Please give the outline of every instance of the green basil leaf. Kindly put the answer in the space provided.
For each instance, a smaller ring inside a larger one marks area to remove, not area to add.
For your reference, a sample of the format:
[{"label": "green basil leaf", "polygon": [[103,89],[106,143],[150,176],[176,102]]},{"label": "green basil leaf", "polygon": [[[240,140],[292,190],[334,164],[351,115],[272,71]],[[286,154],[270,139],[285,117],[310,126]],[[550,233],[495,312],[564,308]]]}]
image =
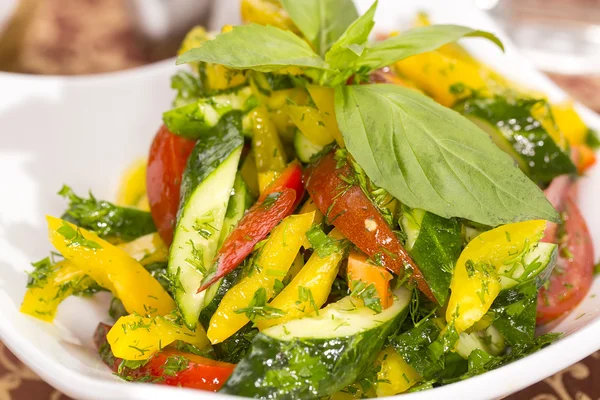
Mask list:
[{"label": "green basil leaf", "polygon": [[291,19],[308,40],[312,43],[316,51],[323,56],[331,46],[344,32],[349,25],[359,16],[355,6],[352,0],[281,0],[281,4],[288,13]]},{"label": "green basil leaf", "polygon": [[379,42],[375,42],[366,49],[357,63],[357,67],[367,67],[372,70],[386,66],[398,61],[414,55],[434,50],[446,44],[451,43],[463,37],[482,37],[490,40],[504,50],[503,44],[494,34],[484,31],[472,29],[467,27],[455,25],[431,25],[412,29],[401,34]]},{"label": "green basil leaf", "polygon": [[205,42],[200,46],[190,50],[178,57],[177,64],[200,61],[205,62],[219,64],[236,69],[251,69],[263,72],[269,72],[293,66],[316,69],[327,69],[324,62],[310,47],[306,42],[291,32],[270,26],[265,26],[254,24],[233,27],[231,31],[220,34],[214,39]]},{"label": "green basil leaf", "polygon": [[352,65],[363,53],[370,33],[374,25],[374,15],[379,1],[375,1],[368,11],[350,25],[337,41],[326,54],[325,59],[330,66],[334,68],[341,69],[347,68]]},{"label": "green basil leaf", "polygon": [[533,219],[543,219],[559,222],[558,214],[547,200],[540,189],[520,171],[509,156],[499,149],[482,130],[459,114],[410,89],[394,85],[380,84],[337,87],[335,95],[336,114],[347,148],[376,186],[382,187],[408,207],[421,208],[446,218],[459,217],[491,226]]}]

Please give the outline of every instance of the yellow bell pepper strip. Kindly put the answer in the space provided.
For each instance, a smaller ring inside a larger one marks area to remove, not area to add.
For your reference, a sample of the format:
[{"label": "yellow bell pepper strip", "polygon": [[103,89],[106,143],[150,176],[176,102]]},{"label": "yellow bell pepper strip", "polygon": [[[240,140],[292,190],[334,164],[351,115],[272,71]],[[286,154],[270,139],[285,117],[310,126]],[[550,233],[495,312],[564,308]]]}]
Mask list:
[{"label": "yellow bell pepper strip", "polygon": [[270,25],[285,30],[289,30],[298,34],[300,33],[286,11],[281,7],[280,3],[267,0],[242,0],[241,5],[241,15],[243,23],[254,23],[262,25]]},{"label": "yellow bell pepper strip", "polygon": [[346,252],[347,243],[344,236],[335,228],[329,233],[328,237],[334,245],[330,249],[328,254],[321,257],[317,251],[312,254],[309,260],[290,283],[270,302],[269,306],[281,311],[283,315],[277,318],[263,319],[256,321],[256,326],[262,330],[318,311],[328,298],[334,280],[337,275],[340,264]]},{"label": "yellow bell pepper strip", "polygon": [[308,106],[288,105],[284,108],[294,123],[307,138],[313,143],[320,146],[324,146],[329,144],[335,140],[331,132],[326,126],[321,113],[316,108]]},{"label": "yellow bell pepper strip", "polygon": [[72,262],[101,286],[110,290],[122,301],[126,310],[130,313],[137,313],[141,315],[166,315],[176,308],[173,300],[156,279],[137,262],[123,250],[103,240],[95,234],[85,230],[58,218],[47,216],[50,240],[53,245],[64,257]]},{"label": "yellow bell pepper strip", "polygon": [[252,142],[252,147],[258,175],[258,183],[261,194],[267,186],[277,177],[277,173],[281,171],[287,166],[285,153],[274,124],[269,118],[268,112],[265,106],[261,106],[251,112],[252,126],[253,135]]},{"label": "yellow bell pepper strip", "polygon": [[[324,220],[324,216],[317,207],[313,200],[309,197],[299,210],[299,214],[307,213],[315,211],[315,216],[313,224],[320,224]],[[311,245],[307,237],[303,237],[303,242],[302,246],[305,250],[311,248]]]},{"label": "yellow bell pepper strip", "polygon": [[407,364],[404,360],[392,347],[388,347],[380,352],[377,362],[382,366],[377,374],[377,381],[375,385],[377,397],[383,397],[390,396],[404,392],[423,379],[409,364]]},{"label": "yellow bell pepper strip", "polygon": [[165,317],[161,316],[145,317],[135,314],[119,317],[107,335],[107,340],[115,357],[127,360],[147,360],[167,346],[177,340],[191,344],[201,349],[209,348],[210,344],[204,331],[199,325],[194,331],[176,322],[171,316]]},{"label": "yellow bell pepper strip", "polygon": [[344,143],[342,134],[339,129],[335,113],[334,94],[335,93],[333,88],[321,86],[309,85],[307,89],[310,95],[320,112],[324,123],[327,129],[340,147],[344,147]]},{"label": "yellow bell pepper strip", "polygon": [[589,128],[583,121],[575,109],[572,101],[567,101],[557,104],[551,105],[551,110],[554,121],[557,126],[559,131],[561,131],[572,146],[585,144]]},{"label": "yellow bell pepper strip", "polygon": [[314,217],[314,213],[307,213],[298,215],[292,215],[284,219],[271,233],[264,246],[260,249],[257,257],[250,268],[248,275],[226,293],[211,319],[207,334],[212,344],[220,343],[235,333],[250,321],[251,309],[248,313],[242,312],[249,307],[257,292],[264,291],[263,295],[267,301],[275,294],[275,281],[283,279],[287,274],[302,244],[302,237],[312,224]]},{"label": "yellow bell pepper strip", "polygon": [[557,145],[563,150],[567,150],[567,140],[563,132],[556,123],[553,113],[553,108],[546,102],[543,101],[531,107],[531,114],[542,126],[552,138]]},{"label": "yellow bell pepper strip", "polygon": [[243,161],[240,169],[240,173],[251,195],[256,198],[259,194],[258,175],[253,151],[251,149],[250,151]]},{"label": "yellow bell pepper strip", "polygon": [[147,158],[139,158],[125,171],[121,180],[116,203],[117,205],[126,206],[137,206],[140,201],[146,194],[146,174]]},{"label": "yellow bell pepper strip", "polygon": [[130,242],[128,242],[117,245],[117,247],[125,251],[128,255],[136,260],[143,265],[147,265],[158,262],[166,262],[168,259],[168,249],[158,233],[153,233],[138,238]]},{"label": "yellow bell pepper strip", "polygon": [[53,265],[49,257],[39,263],[47,263],[48,273],[43,279],[35,279],[28,287],[21,306],[20,311],[46,322],[51,322],[54,320],[58,307],[62,301],[71,295],[76,291],[84,290],[93,284],[93,280],[85,275],[78,267],[68,260],[62,260]]},{"label": "yellow bell pepper strip", "polygon": [[511,260],[515,261],[535,243],[542,239],[546,225],[546,221],[540,220],[534,220],[504,225],[483,233],[476,237],[465,247],[456,264],[450,287],[451,293],[446,313],[446,319],[449,324],[453,323],[458,334],[467,330],[484,316],[501,289],[501,274],[504,268]]},{"label": "yellow bell pepper strip", "polygon": [[[487,83],[482,73],[481,69],[470,64],[447,56],[437,51],[429,52],[410,57],[394,64],[395,69],[402,75],[416,83],[418,87],[422,89],[431,96],[439,103],[445,106],[450,107],[458,100],[469,94],[469,89],[480,90],[487,88]],[[458,85],[468,90],[462,91],[456,90]]]}]

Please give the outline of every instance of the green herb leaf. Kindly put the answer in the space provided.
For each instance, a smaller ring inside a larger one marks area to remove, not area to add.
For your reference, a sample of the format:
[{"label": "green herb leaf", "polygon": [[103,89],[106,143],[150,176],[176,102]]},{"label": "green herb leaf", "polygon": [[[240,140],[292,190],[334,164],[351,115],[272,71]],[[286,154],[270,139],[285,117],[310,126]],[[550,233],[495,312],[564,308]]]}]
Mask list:
[{"label": "green herb leaf", "polygon": [[69,241],[68,246],[79,246],[87,248],[94,250],[102,248],[97,242],[87,239],[83,236],[79,228],[75,228],[71,225],[65,221],[63,221],[63,225],[57,229],[57,232],[62,235],[65,239]]},{"label": "green herb leaf", "polygon": [[155,232],[156,230],[151,214],[148,212],[126,207],[117,206],[109,202],[96,199],[90,191],[88,199],[77,196],[70,187],[64,185],[61,189],[58,194],[63,197],[69,200],[69,206],[62,217],[65,220],[85,229],[93,232],[97,234],[102,238],[113,237],[121,239],[125,241],[130,241],[144,235]]},{"label": "green herb leaf", "polygon": [[190,364],[190,360],[183,356],[174,355],[168,357],[165,362],[161,367],[163,370],[164,375],[171,376],[176,376],[180,372],[185,370],[189,368]]},{"label": "green herb leaf", "polygon": [[307,43],[291,32],[282,30],[271,26],[263,26],[255,24],[235,26],[231,31],[219,34],[215,39],[205,42],[200,47],[194,48],[178,57],[177,64],[200,61],[219,64],[236,69],[251,69],[263,72],[268,72],[278,70],[292,66],[323,70],[327,69],[325,63],[310,47]]},{"label": "green herb leaf", "polygon": [[189,73],[184,71],[179,71],[171,77],[171,88],[176,90],[177,94],[173,102],[173,107],[180,107],[196,101],[204,95],[204,91],[200,79]]},{"label": "green herb leaf", "polygon": [[340,250],[340,241],[335,240],[328,236],[324,233],[320,224],[312,226],[306,233],[307,238],[312,247],[319,257],[324,258],[330,255],[335,252]]},{"label": "green herb leaf", "polygon": [[339,69],[348,69],[362,55],[370,33],[374,25],[374,16],[378,1],[375,1],[367,12],[353,22],[327,53],[325,59],[331,67]]},{"label": "green herb leaf", "polygon": [[281,0],[281,4],[288,13],[291,19],[303,34],[313,45],[313,46],[320,55],[324,55],[331,46],[344,32],[351,23],[358,18],[358,13],[352,0],[306,0],[302,1],[292,0]]},{"label": "green herb leaf", "polygon": [[254,294],[247,308],[241,308],[234,311],[237,314],[245,314],[250,320],[254,322],[260,319],[266,319],[277,318],[285,315],[285,312],[279,309],[267,305],[267,297],[265,288],[261,287]]},{"label": "green herb leaf", "polygon": [[503,44],[496,36],[491,33],[462,26],[454,25],[433,25],[412,29],[401,34],[373,44],[367,47],[362,56],[357,63],[357,67],[366,67],[371,70],[377,69],[414,55],[423,53],[434,50],[446,44],[451,43],[463,37],[480,37],[488,39],[504,50]]},{"label": "green herb leaf", "polygon": [[559,222],[559,216],[538,187],[515,166],[511,158],[494,145],[488,136],[476,126],[457,113],[410,89],[388,84],[336,87],[335,103],[338,122],[348,149],[373,182],[410,207],[421,208],[446,218],[460,217],[491,226],[533,219],[543,219]]}]

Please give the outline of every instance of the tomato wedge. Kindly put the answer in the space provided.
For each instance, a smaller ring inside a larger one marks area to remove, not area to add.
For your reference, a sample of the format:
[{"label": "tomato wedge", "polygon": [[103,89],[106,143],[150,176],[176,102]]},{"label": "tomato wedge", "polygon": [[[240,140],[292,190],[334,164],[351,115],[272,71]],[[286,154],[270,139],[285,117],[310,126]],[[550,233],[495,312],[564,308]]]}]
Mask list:
[{"label": "tomato wedge", "polygon": [[[236,365],[217,361],[189,353],[166,349],[155,355],[143,366],[133,369],[128,368],[121,372],[121,376],[128,380],[158,383],[173,386],[178,386],[217,392],[232,373]],[[119,366],[122,360],[112,356],[106,337],[112,326],[101,323],[97,327],[94,337],[95,344],[103,360],[114,372],[118,372]]]},{"label": "tomato wedge", "polygon": [[154,222],[161,237],[167,246],[171,244],[180,198],[180,186],[182,177],[187,161],[196,142],[173,134],[163,124],[157,133],[151,145],[148,161],[147,172],[147,194],[151,212]]},{"label": "tomato wedge", "polygon": [[[538,296],[537,323],[544,324],[563,315],[575,307],[587,294],[593,281],[594,259],[594,250],[590,234],[585,221],[571,195],[567,195],[563,202],[564,206],[559,208],[559,212],[564,209],[565,220],[564,229],[566,236],[566,242],[557,237],[556,229],[552,232],[555,242],[559,241],[560,248],[558,261],[547,285],[541,288]],[[548,236],[544,240],[549,241]]]},{"label": "tomato wedge", "polygon": [[349,178],[353,172],[347,162],[338,169],[334,150],[324,156],[307,172],[305,185],[310,196],[318,208],[327,218],[329,223],[333,224],[349,240],[370,257],[378,260],[379,264],[395,274],[403,276],[405,269],[412,269],[411,279],[417,284],[418,288],[432,300],[436,302],[435,298],[420,271],[380,213],[357,184],[348,184]]},{"label": "tomato wedge", "polygon": [[259,198],[258,202],[263,202],[268,195],[275,192],[280,192],[287,188],[292,189],[296,192],[296,199],[294,209],[296,208],[302,199],[304,192],[304,187],[302,181],[302,177],[303,173],[301,165],[297,162],[294,161],[284,170],[281,173],[265,190]]}]

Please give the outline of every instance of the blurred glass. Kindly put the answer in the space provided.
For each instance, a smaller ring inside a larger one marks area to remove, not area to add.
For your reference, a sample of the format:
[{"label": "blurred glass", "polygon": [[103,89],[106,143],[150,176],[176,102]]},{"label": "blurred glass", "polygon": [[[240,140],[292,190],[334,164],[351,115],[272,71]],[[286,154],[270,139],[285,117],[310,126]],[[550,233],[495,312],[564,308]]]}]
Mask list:
[{"label": "blurred glass", "polygon": [[488,9],[524,54],[533,61],[538,68],[546,72],[560,85],[591,108],[600,110],[600,0],[474,0],[480,8]]}]

